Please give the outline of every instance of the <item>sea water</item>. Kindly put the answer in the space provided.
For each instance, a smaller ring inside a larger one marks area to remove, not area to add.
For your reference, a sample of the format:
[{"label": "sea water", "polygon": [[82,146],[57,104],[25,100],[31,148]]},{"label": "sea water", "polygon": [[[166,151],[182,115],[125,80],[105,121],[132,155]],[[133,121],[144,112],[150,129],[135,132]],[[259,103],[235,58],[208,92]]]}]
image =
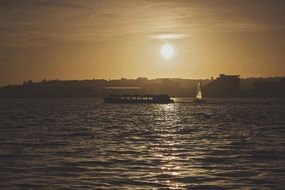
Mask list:
[{"label": "sea water", "polygon": [[285,189],[285,99],[212,99],[204,104],[193,104],[190,99],[175,99],[176,103],[164,105],[156,104],[104,104],[101,99],[0,99],[0,189]]}]

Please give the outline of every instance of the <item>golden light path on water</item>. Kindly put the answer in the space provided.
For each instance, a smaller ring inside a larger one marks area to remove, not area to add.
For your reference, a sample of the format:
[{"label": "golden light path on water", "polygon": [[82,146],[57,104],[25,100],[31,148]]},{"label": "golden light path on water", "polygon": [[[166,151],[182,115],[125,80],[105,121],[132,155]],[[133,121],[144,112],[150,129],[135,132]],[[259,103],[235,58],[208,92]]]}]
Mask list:
[{"label": "golden light path on water", "polygon": [[[196,183],[195,181],[199,180],[198,176],[208,176],[211,172],[211,168],[206,165],[209,163],[203,162],[196,162],[199,160],[210,159],[206,157],[212,146],[214,147],[227,145],[229,142],[223,140],[221,141],[218,139],[214,140],[200,139],[199,142],[195,142],[188,138],[188,134],[183,135],[180,131],[181,130],[181,126],[179,122],[182,120],[180,107],[179,104],[168,104],[166,105],[157,105],[155,109],[160,113],[160,117],[156,119],[160,122],[165,124],[157,126],[154,130],[157,132],[159,141],[152,146],[151,149],[153,156],[160,160],[159,164],[160,170],[160,177],[168,179],[166,180],[156,180],[156,183],[167,184],[170,189],[178,189],[185,188],[185,178],[189,180],[189,182]],[[208,184],[209,185],[218,186],[227,182],[221,179],[220,181],[214,181]],[[197,136],[201,135],[199,132],[196,137],[193,137],[194,140]],[[191,124],[195,125],[195,121]],[[191,148],[191,144],[193,145]]]},{"label": "golden light path on water", "polygon": [[170,189],[179,189],[184,187],[186,185],[182,182],[177,182],[176,179],[182,178],[186,176],[194,176],[205,171],[198,168],[194,169],[195,168],[189,169],[189,165],[184,164],[186,160],[190,160],[191,158],[185,156],[179,152],[183,149],[184,143],[185,145],[184,139],[179,137],[181,135],[178,133],[177,123],[180,119],[178,110],[179,106],[172,104],[165,105],[157,105],[157,112],[159,112],[161,116],[158,120],[166,124],[163,126],[158,126],[155,130],[159,135],[160,141],[152,147],[153,154],[156,158],[161,160],[160,164],[159,166],[161,170],[161,174],[164,178],[168,178],[168,180],[156,180],[157,183],[166,184],[168,185]]}]

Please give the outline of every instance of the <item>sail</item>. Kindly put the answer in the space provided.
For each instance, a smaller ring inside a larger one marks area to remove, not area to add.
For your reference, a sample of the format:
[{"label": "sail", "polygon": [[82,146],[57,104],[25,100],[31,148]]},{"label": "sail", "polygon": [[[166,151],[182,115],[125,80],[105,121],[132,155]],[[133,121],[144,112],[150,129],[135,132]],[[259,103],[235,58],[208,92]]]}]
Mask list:
[{"label": "sail", "polygon": [[201,82],[198,83],[198,84],[196,96],[196,99],[202,100],[203,96],[202,93]]}]

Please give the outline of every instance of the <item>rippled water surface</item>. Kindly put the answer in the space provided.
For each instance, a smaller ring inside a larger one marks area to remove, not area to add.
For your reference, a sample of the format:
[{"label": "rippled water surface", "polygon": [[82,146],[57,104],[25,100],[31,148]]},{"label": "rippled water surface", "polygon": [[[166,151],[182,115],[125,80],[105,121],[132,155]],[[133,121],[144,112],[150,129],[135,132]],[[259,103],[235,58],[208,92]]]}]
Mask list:
[{"label": "rippled water surface", "polygon": [[175,99],[176,103],[167,105],[146,104],[142,105],[118,104],[105,104],[99,99],[71,99],[7,100],[1,99],[0,104],[0,189],[106,189],[110,188],[125,189],[269,189],[285,189],[285,100],[211,100],[203,105],[191,104],[189,99]]}]

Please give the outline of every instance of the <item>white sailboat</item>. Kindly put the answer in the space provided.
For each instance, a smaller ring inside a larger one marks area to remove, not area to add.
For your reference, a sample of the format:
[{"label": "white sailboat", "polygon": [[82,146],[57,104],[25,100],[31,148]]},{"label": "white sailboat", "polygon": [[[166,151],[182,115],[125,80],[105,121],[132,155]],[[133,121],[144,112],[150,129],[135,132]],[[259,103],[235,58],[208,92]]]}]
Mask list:
[{"label": "white sailboat", "polygon": [[203,103],[206,101],[203,99],[203,95],[201,82],[199,82],[197,87],[196,96],[194,100],[194,103]]}]

